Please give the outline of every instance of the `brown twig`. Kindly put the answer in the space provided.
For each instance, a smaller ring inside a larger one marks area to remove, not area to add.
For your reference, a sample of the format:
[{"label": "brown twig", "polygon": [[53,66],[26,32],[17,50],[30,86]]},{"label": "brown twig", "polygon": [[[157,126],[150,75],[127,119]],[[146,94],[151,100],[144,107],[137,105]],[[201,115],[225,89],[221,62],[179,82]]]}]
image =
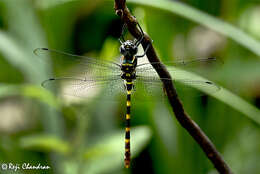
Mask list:
[{"label": "brown twig", "polygon": [[[185,111],[181,102],[177,94],[172,81],[162,79],[172,79],[168,71],[165,66],[161,63],[152,64],[152,65],[162,80],[167,96],[172,108],[176,118],[179,122],[183,128],[185,128],[200,146],[212,163],[219,173],[224,174],[232,174],[231,170],[227,164],[223,159],[220,154],[216,149],[212,142],[210,140],[200,128],[188,115]],[[129,10],[126,5],[126,0],[115,0],[115,4],[114,8],[116,13],[127,26],[130,33],[136,38],[140,38],[141,34],[139,30],[138,30],[136,26],[137,22],[136,17],[132,16]],[[146,48],[148,44],[151,44],[147,52],[147,57],[150,62],[160,62],[158,57],[153,46],[152,47],[152,42],[149,36],[146,33],[142,43],[143,48]]]}]

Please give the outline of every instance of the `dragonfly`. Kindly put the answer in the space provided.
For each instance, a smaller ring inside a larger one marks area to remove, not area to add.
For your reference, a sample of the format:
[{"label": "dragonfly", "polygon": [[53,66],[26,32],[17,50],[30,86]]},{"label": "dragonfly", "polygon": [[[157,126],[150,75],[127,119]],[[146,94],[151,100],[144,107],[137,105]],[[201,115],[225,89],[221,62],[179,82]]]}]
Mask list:
[{"label": "dragonfly", "polygon": [[[57,86],[63,84],[68,88],[67,92],[65,89],[64,93],[67,94],[80,97],[84,97],[89,90],[98,86],[108,86],[112,91],[123,92],[126,94],[126,103],[125,126],[125,145],[124,166],[129,169],[130,165],[131,156],[130,145],[130,130],[131,108],[131,97],[133,92],[138,91],[138,84],[142,84],[145,89],[153,86],[157,87],[162,85],[161,80],[151,64],[159,64],[159,62],[153,63],[138,63],[145,55],[150,46],[149,44],[144,50],[144,54],[138,55],[138,47],[144,39],[144,33],[140,25],[136,23],[141,33],[141,37],[139,39],[129,40],[124,40],[123,32],[126,28],[124,23],[121,35],[119,39],[120,43],[121,62],[120,63],[109,61],[71,54],[65,52],[44,48],[38,48],[33,51],[38,57],[48,57],[50,56],[56,59],[60,58],[68,62],[68,64],[77,64],[76,72],[71,72],[64,76],[53,77],[43,81],[41,86],[48,88],[51,86]],[[213,91],[217,91],[220,89],[217,85],[210,81],[202,80],[178,79],[178,82],[188,85],[193,84],[191,85],[203,86]],[[180,61],[170,62],[167,64],[174,66],[184,66],[204,62],[211,62],[217,60],[214,58],[208,58],[204,59],[197,59],[189,61]],[[177,79],[162,79],[165,80],[174,81]]]}]

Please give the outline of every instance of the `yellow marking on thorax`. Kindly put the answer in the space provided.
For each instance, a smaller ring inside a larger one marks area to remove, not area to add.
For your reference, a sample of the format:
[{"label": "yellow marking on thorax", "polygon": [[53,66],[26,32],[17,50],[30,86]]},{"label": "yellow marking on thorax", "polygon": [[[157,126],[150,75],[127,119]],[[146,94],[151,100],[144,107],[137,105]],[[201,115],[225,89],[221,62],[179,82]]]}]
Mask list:
[{"label": "yellow marking on thorax", "polygon": [[126,84],[133,84],[133,82],[126,82]]},{"label": "yellow marking on thorax", "polygon": [[130,139],[125,139],[125,143],[129,143],[130,141]]},{"label": "yellow marking on thorax", "polygon": [[133,66],[133,64],[127,63],[123,63],[122,66]]}]

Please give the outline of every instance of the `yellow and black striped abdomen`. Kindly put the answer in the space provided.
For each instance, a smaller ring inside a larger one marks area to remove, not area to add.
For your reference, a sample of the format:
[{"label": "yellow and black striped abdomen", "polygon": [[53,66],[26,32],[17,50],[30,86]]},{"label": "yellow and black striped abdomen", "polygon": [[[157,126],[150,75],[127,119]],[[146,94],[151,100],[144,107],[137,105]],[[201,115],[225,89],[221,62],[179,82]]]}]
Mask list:
[{"label": "yellow and black striped abdomen", "polygon": [[127,91],[127,102],[126,119],[125,137],[125,167],[128,168],[130,167],[131,154],[130,151],[130,121],[131,115],[130,117],[131,100],[131,94],[132,86],[133,86],[132,82],[128,82],[126,83]]}]

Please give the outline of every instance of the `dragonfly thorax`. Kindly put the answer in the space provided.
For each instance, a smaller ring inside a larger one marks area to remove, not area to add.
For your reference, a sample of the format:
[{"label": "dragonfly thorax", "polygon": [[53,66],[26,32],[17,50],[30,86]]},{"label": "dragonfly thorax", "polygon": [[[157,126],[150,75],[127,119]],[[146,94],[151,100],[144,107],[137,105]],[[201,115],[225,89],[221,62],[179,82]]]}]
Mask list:
[{"label": "dragonfly thorax", "polygon": [[128,41],[123,42],[120,48],[120,51],[123,56],[122,57],[122,62],[121,67],[122,73],[121,78],[127,80],[131,80],[135,79],[135,71],[137,64],[137,60],[135,56],[135,55],[137,52],[137,47],[134,41],[130,40],[126,40]]},{"label": "dragonfly thorax", "polygon": [[138,49],[135,43],[133,42],[135,41],[130,40],[126,40],[128,41],[123,42],[121,46],[120,47],[120,53],[125,57],[125,61],[128,63],[131,63],[129,62],[133,61],[134,57],[137,53]]}]

